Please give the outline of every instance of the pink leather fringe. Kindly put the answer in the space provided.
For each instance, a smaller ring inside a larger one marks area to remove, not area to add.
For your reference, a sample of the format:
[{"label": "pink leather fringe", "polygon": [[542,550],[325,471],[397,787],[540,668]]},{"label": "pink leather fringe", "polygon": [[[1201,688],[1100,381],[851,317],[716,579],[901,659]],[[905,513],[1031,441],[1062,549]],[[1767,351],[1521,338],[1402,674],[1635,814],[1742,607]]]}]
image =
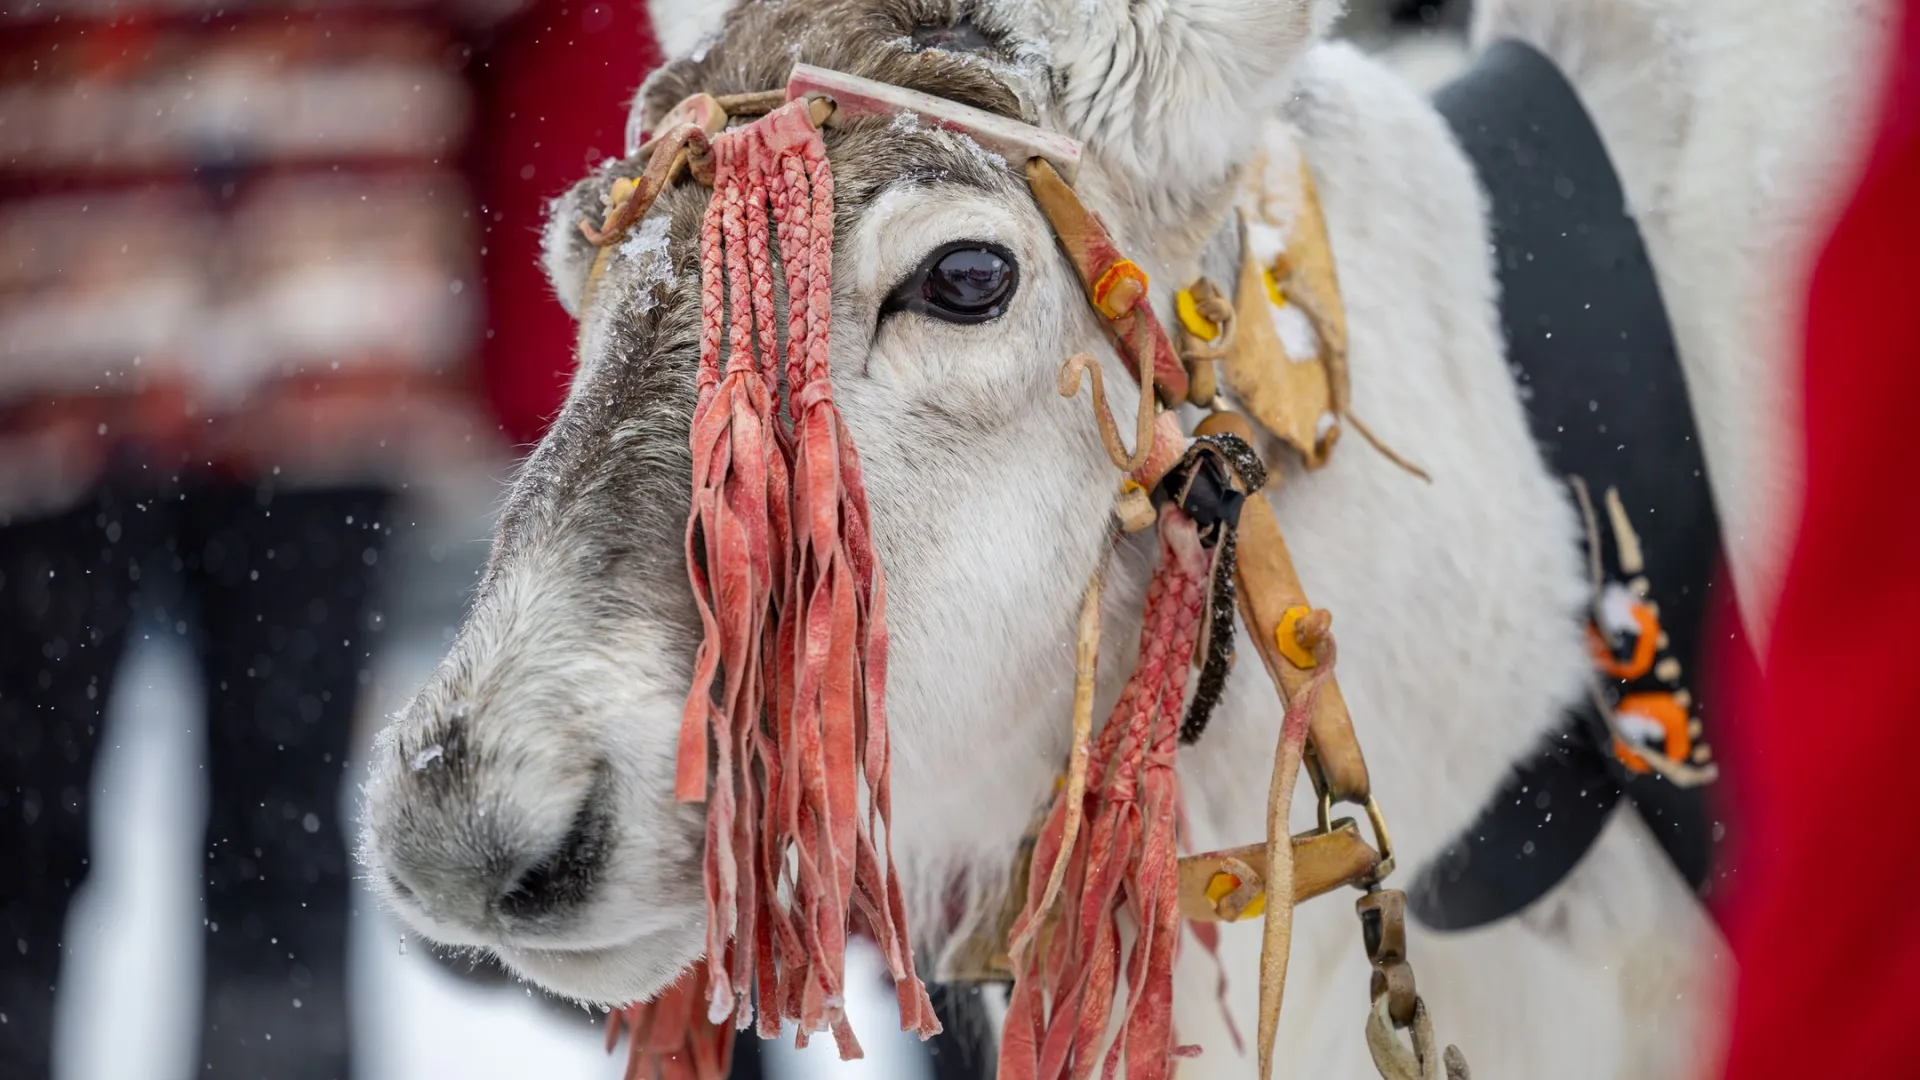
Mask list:
[{"label": "pink leather fringe", "polygon": [[[716,185],[701,234],[703,345],[692,429],[693,499],[687,534],[688,565],[704,631],[680,734],[676,794],[681,801],[706,801],[707,1023],[748,1026],[757,996],[759,1034],[773,1038],[786,1020],[796,1024],[802,1046],[813,1031],[832,1030],[843,1058],[861,1055],[843,1011],[845,947],[855,922],[878,943],[898,989],[903,1027],[928,1037],[940,1028],[913,964],[902,894],[890,848],[889,749],[884,708],[886,642],[883,576],[872,554],[868,508],[857,455],[834,400],[828,372],[834,189],[823,143],[800,102],[712,139]],[[784,363],[775,316],[772,248],[776,242],[789,296]],[[787,381],[790,428],[775,415],[781,374]]]},{"label": "pink leather fringe", "polygon": [[705,992],[705,970],[696,967],[685,973],[680,980],[653,1001],[632,1005],[612,1013],[607,1034],[607,1050],[612,1052],[624,1030],[629,1037],[626,1080],[720,1080],[729,1074],[734,1033],[730,1027],[705,1022],[701,1005]]},{"label": "pink leather fringe", "polygon": [[[1191,519],[1173,505],[1160,513],[1158,562],[1147,593],[1138,664],[1093,745],[1083,827],[1071,851],[1062,851],[1066,794],[1058,796],[1033,851],[1028,898],[1012,935],[1017,942],[1037,919],[1043,927],[1023,954],[1014,957],[1016,977],[999,1060],[1000,1080],[1083,1080],[1100,1064],[1121,974],[1120,918],[1124,911],[1137,933],[1125,955],[1126,1007],[1100,1073],[1110,1080],[1125,1062],[1128,1080],[1165,1080],[1174,1058],[1198,1051],[1175,1046],[1171,1007],[1173,966],[1178,936],[1177,853],[1180,798],[1174,762],[1187,679],[1206,606],[1210,561]],[[1058,916],[1038,909],[1055,860],[1067,857],[1069,867]]]}]

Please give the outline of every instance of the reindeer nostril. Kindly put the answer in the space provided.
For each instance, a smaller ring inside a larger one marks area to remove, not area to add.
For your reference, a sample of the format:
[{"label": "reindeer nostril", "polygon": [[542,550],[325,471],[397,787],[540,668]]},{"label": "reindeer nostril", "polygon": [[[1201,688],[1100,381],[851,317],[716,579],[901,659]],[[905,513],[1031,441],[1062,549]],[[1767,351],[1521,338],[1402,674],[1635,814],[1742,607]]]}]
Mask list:
[{"label": "reindeer nostril", "polygon": [[587,901],[610,852],[613,836],[613,820],[606,799],[606,776],[604,770],[573,820],[570,830],[555,849],[516,878],[498,898],[499,910],[510,917],[529,918],[553,914]]}]

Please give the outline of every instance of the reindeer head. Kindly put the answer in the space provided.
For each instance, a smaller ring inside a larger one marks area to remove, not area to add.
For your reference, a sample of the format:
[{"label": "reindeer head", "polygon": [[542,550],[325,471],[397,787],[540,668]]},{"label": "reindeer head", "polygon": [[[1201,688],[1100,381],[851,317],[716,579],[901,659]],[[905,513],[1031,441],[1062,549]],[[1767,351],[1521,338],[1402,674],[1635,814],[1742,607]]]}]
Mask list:
[{"label": "reindeer head", "polygon": [[[580,999],[621,1003],[656,993],[702,951],[702,807],[673,802],[675,740],[700,632],[683,557],[691,468],[687,443],[700,338],[698,230],[708,194],[690,183],[667,192],[613,254],[585,312],[582,289],[593,253],[574,223],[600,217],[611,181],[638,168],[614,162],[555,203],[546,261],[561,299],[584,323],[577,374],[563,410],[514,483],[472,612],[441,668],[378,742],[367,796],[365,850],[373,886],[424,936],[493,952],[533,981]],[[836,396],[864,463],[877,554],[887,576],[896,850],[922,931],[932,930],[955,871],[976,863],[1001,869],[1063,756],[1074,619],[1082,587],[1110,545],[1115,476],[1081,401],[1062,400],[1054,385],[1062,358],[1081,350],[1104,357],[1115,411],[1132,410],[1136,391],[1108,347],[1019,170],[965,137],[909,122],[868,121],[833,131],[827,139],[837,196],[831,362]],[[738,6],[704,45],[654,75],[635,104],[644,127],[691,92],[738,93],[781,87],[797,61],[904,86],[1062,131],[1087,144],[1077,188],[1165,292],[1188,275],[1222,217],[1252,123],[1278,100],[1292,62],[1332,16],[1335,0],[1198,0],[1178,5],[1120,0],[966,3],[961,0],[789,0]]]}]

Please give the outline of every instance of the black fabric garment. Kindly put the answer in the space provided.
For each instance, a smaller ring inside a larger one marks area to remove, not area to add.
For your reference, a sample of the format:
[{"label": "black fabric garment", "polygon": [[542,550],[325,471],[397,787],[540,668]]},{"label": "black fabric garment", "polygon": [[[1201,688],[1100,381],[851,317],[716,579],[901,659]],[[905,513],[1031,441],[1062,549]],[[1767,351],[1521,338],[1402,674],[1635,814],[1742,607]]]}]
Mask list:
[{"label": "black fabric garment", "polygon": [[28,1079],[50,1076],[54,989],[60,976],[60,948],[69,900],[88,873],[91,772],[113,673],[127,637],[135,572],[117,546],[130,522],[126,503],[104,496],[97,503],[66,514],[0,529],[0,1014],[0,1076]]},{"label": "black fabric garment", "polygon": [[943,1031],[923,1044],[930,1058],[934,1080],[990,1080],[997,1075],[997,1045],[989,1013],[981,996],[987,988],[979,984],[937,984],[929,987],[930,997]]},{"label": "black fabric garment", "polygon": [[[1590,508],[1588,554],[1599,577],[1592,630],[1615,668],[1629,663],[1642,643],[1648,650],[1632,675],[1598,672],[1594,689],[1610,713],[1671,716],[1666,743],[1689,765],[1711,766],[1703,725],[1711,713],[1697,672],[1706,657],[1705,629],[1720,556],[1719,529],[1682,369],[1651,262],[1599,134],[1568,82],[1545,55],[1510,40],[1489,47],[1471,71],[1437,93],[1434,102],[1475,167],[1488,202],[1505,341],[1534,436],[1550,466]],[[1724,830],[1707,783],[1670,783],[1616,736],[1597,702],[1587,702],[1495,793],[1482,815],[1431,866],[1423,867],[1408,897],[1418,919],[1436,929],[1468,929],[1518,912],[1560,882],[1592,845],[1623,793],[1644,819],[1679,871],[1696,890],[1706,886]],[[1644,619],[1637,634],[1616,631],[1628,615]]]},{"label": "black fabric garment", "polygon": [[199,1076],[215,1080],[348,1080],[350,1069],[346,971],[350,870],[339,808],[355,708],[377,629],[368,625],[390,499],[379,490],[274,492],[251,487],[199,486],[138,498],[109,492],[73,512],[0,528],[0,867],[0,938],[22,959],[0,973],[0,1077],[49,1076],[51,1021],[69,904],[88,867],[91,770],[140,585],[173,585],[194,647],[205,692],[209,807],[205,840],[206,977]]}]

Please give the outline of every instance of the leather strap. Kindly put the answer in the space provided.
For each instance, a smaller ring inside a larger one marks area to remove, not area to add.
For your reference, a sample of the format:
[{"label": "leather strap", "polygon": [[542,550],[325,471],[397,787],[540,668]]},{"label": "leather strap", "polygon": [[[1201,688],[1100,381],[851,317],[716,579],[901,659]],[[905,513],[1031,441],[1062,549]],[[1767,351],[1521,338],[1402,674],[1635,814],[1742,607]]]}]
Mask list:
[{"label": "leather strap", "polygon": [[[1313,672],[1282,653],[1279,634],[1291,611],[1311,608],[1280,529],[1271,512],[1243,513],[1238,534],[1237,569],[1240,603],[1249,634],[1273,678],[1283,687],[1289,699],[1303,690]],[[1336,802],[1364,803],[1371,793],[1368,773],[1337,678],[1326,683],[1317,697],[1310,721],[1311,744],[1318,775],[1315,782]],[[1243,415],[1217,411],[1198,424],[1196,434],[1231,433],[1253,444],[1253,426]]]},{"label": "leather strap", "polygon": [[[1107,335],[1137,382],[1143,369],[1135,344],[1144,321],[1156,385],[1162,402],[1170,408],[1185,400],[1188,390],[1188,376],[1147,297],[1144,273],[1122,255],[1099,216],[1083,205],[1070,185],[1045,158],[1035,157],[1026,164],[1026,176],[1036,201],[1080,279]],[[1136,292],[1114,278],[1130,266],[1138,275]],[[1128,299],[1116,304],[1116,290]]]},{"label": "leather strap", "polygon": [[[1378,863],[1377,852],[1365,842],[1352,820],[1341,820],[1331,832],[1305,834],[1290,838],[1293,852],[1292,901],[1296,905],[1361,880],[1374,871]],[[1239,866],[1251,871],[1264,900],[1267,859],[1265,844],[1255,844],[1181,859],[1179,866],[1180,911],[1183,917],[1195,922],[1238,921],[1259,917],[1261,907],[1246,906],[1229,917],[1220,910],[1218,899],[1210,894],[1219,875],[1238,876]]]},{"label": "leather strap", "polygon": [[[1623,791],[1690,885],[1707,886],[1724,826],[1707,781],[1715,774],[1703,727],[1710,714],[1696,675],[1706,656],[1705,623],[1721,553],[1718,523],[1682,368],[1651,261],[1600,135],[1568,81],[1546,56],[1517,41],[1491,45],[1472,71],[1436,94],[1435,104],[1475,167],[1487,197],[1506,342],[1535,439],[1587,520],[1599,659],[1593,694],[1544,746],[1522,760],[1476,820],[1422,873],[1410,893],[1415,916],[1437,929],[1469,929],[1520,911],[1562,880],[1593,843]],[[1678,752],[1677,769],[1634,768],[1608,717],[1638,709],[1667,726],[1661,750]],[[1638,622],[1616,656],[1597,622]]]}]

